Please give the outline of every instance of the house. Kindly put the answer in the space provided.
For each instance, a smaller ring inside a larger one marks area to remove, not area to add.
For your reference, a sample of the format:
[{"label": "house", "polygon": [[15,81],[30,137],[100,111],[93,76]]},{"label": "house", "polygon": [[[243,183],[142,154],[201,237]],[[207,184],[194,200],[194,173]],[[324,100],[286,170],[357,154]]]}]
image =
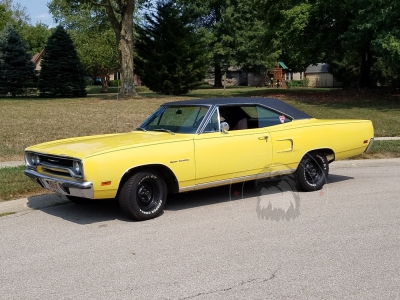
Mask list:
[{"label": "house", "polygon": [[286,81],[297,80],[303,80],[305,76],[304,72],[295,72],[288,70],[285,74],[285,79]]},{"label": "house", "polygon": [[41,69],[41,62],[44,52],[44,50],[43,49],[40,53],[36,53],[32,58],[31,60],[35,65],[35,71],[39,73]]},{"label": "house", "polygon": [[308,86],[311,87],[334,87],[339,86],[342,84],[336,80],[330,72],[329,74],[329,65],[325,63],[319,63],[316,65],[309,65],[306,69],[304,73],[305,73],[305,77],[309,79]]},{"label": "house", "polygon": [[[222,81],[223,85],[225,80],[226,86],[264,86],[265,74],[254,74],[249,72],[243,71],[240,67],[234,66],[230,66],[226,72],[223,71]],[[214,70],[209,70],[209,76],[203,81],[210,85],[214,85]],[[226,80],[225,78],[226,73]]]},{"label": "house", "polygon": [[[341,86],[341,83],[335,79],[331,73],[329,73],[329,65],[325,63],[319,63],[316,65],[309,65],[304,72],[292,72],[283,62],[279,62],[277,68],[270,70],[268,74],[255,74],[242,71],[239,67],[229,67],[226,73],[226,85],[264,86],[268,83],[268,78],[273,78],[274,86],[275,86],[278,79],[284,88],[286,82],[293,81],[300,81],[304,79],[308,79],[308,87],[334,87]],[[211,85],[215,84],[211,73],[209,78],[204,81]]]}]

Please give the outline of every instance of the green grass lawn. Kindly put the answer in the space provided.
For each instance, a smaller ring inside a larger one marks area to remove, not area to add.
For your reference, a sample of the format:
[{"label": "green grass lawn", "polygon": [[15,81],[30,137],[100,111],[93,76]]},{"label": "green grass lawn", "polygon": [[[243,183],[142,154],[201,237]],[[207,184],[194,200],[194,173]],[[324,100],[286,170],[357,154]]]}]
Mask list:
[{"label": "green grass lawn", "polygon": [[375,130],[375,136],[400,136],[400,95],[387,93],[353,90],[300,88],[292,89],[242,87],[229,87],[225,89],[215,89],[208,86],[191,92],[187,95],[177,97],[157,94],[144,87],[136,87],[140,96],[132,98],[117,97],[117,87],[109,87],[109,93],[102,94],[100,86],[88,87],[88,97],[75,99],[7,98],[0,99],[0,161],[23,160],[23,151],[27,146],[51,140],[77,136],[130,131],[137,127],[141,122],[163,102],[194,98],[227,97],[261,97],[261,96],[278,98],[317,118],[332,118],[367,119],[372,120]]},{"label": "green grass lawn", "polygon": [[[400,136],[400,95],[386,93],[366,92],[355,90],[349,91],[338,89],[286,89],[243,87],[229,87],[225,89],[215,89],[209,86],[193,91],[187,95],[177,97],[160,95],[150,91],[144,87],[136,88],[140,96],[132,98],[117,97],[117,87],[109,87],[109,93],[102,94],[100,86],[88,87],[88,97],[77,99],[4,98],[0,100],[0,161],[22,160],[24,148],[31,145],[50,140],[77,136],[129,131],[135,128],[152,112],[161,104],[167,101],[171,101],[195,98],[228,97],[271,97],[280,99],[317,118],[333,118],[368,119],[373,121],[376,136]],[[46,193],[46,190],[41,188],[23,174],[24,167],[0,169],[0,201],[4,201],[33,195]],[[358,156],[357,158],[377,158],[400,157],[400,141],[376,141],[369,153]]]},{"label": "green grass lawn", "polygon": [[25,166],[18,166],[20,167],[0,168],[0,202],[15,199],[21,198],[27,196],[31,196],[37,194],[44,194],[48,192],[24,175]]}]

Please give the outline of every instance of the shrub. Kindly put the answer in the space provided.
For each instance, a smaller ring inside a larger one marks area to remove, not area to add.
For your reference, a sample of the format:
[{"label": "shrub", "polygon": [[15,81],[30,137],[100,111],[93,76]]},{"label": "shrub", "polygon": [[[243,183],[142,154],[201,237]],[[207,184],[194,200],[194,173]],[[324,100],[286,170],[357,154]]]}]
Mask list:
[{"label": "shrub", "polygon": [[119,80],[111,80],[108,82],[108,86],[111,87],[116,87],[121,86],[121,81]]}]

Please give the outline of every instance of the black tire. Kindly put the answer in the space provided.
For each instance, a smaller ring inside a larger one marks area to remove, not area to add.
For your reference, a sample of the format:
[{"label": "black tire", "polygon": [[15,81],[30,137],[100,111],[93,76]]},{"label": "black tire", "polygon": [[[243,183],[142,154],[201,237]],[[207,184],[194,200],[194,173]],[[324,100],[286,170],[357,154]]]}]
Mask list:
[{"label": "black tire", "polygon": [[76,204],[89,204],[95,202],[90,199],[86,198],[84,198],[73,196],[66,195],[66,198],[72,202]]},{"label": "black tire", "polygon": [[319,152],[313,152],[305,155],[302,159],[295,173],[296,180],[298,185],[299,189],[306,192],[320,190],[327,181],[329,170],[329,165],[325,155]]},{"label": "black tire", "polygon": [[166,202],[167,194],[167,187],[165,181],[157,172],[151,170],[139,172],[130,177],[123,185],[118,198],[120,206],[124,214],[135,220],[141,221],[151,219],[157,217],[162,212]]}]

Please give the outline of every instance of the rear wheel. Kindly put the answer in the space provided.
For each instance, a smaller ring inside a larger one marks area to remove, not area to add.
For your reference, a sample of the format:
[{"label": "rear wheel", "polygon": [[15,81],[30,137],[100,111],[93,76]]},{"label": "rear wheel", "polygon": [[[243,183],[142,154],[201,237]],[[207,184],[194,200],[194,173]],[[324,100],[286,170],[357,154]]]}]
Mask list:
[{"label": "rear wheel", "polygon": [[326,183],[329,171],[329,165],[327,161],[326,157],[323,153],[317,152],[312,153],[308,153],[304,156],[299,165],[295,173],[296,178],[299,189],[303,191],[311,191],[320,190],[323,186]]},{"label": "rear wheel", "polygon": [[130,177],[123,185],[118,198],[121,209],[128,217],[139,221],[151,219],[157,217],[162,211],[165,205],[167,196],[167,187],[165,182],[161,176],[156,172],[151,170],[139,172]]}]

